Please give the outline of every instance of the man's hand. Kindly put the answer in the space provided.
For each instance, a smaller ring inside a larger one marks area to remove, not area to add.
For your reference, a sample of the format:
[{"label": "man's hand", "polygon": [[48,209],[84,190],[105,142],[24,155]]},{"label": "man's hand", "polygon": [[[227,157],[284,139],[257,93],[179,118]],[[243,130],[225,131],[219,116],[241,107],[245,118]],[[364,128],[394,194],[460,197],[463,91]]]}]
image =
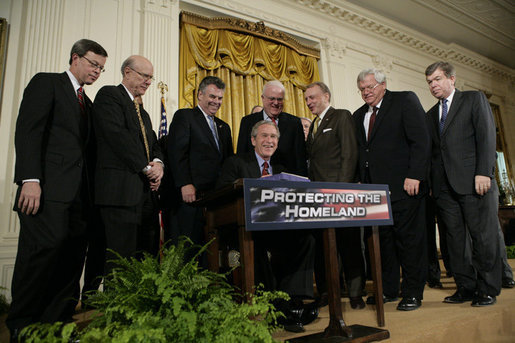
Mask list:
[{"label": "man's hand", "polygon": [[407,178],[406,177],[404,184],[404,190],[411,196],[417,195],[419,192],[419,187],[420,181],[415,179]]},{"label": "man's hand", "polygon": [[189,184],[181,187],[182,198],[184,202],[189,203],[194,202],[196,199],[196,190],[193,184]]},{"label": "man's hand", "polygon": [[157,191],[159,188],[161,181],[162,180],[156,181],[154,181],[150,180],[150,187],[152,191]]},{"label": "man's hand", "polygon": [[33,214],[33,215],[37,213],[40,207],[41,189],[39,182],[32,182],[30,181],[23,183],[18,203],[18,207],[20,208],[21,212],[28,215]]},{"label": "man's hand", "polygon": [[164,172],[162,163],[160,162],[151,161],[150,163],[149,161],[149,166],[151,167],[146,173],[147,178],[151,181],[154,182],[160,182],[163,176]]},{"label": "man's hand", "polygon": [[477,194],[482,195],[486,194],[490,188],[491,186],[491,179],[487,176],[480,175],[476,175],[475,178],[475,189],[477,193]]}]

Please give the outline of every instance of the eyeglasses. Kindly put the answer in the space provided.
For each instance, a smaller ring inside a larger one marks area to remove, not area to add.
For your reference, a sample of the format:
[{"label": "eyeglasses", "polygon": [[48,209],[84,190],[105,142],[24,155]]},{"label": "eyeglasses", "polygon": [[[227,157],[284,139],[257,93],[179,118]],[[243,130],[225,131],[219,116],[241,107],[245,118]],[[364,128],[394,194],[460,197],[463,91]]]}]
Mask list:
[{"label": "eyeglasses", "polygon": [[137,71],[131,67],[129,65],[129,68],[138,74],[145,79],[143,80],[146,81],[150,80],[151,82],[155,81],[155,78],[151,75],[150,75]]},{"label": "eyeglasses", "polygon": [[366,91],[372,92],[372,91],[380,85],[380,83],[378,83],[373,86],[372,85],[358,90],[358,94],[362,94]]},{"label": "eyeglasses", "polygon": [[278,102],[283,102],[284,98],[269,97],[265,95],[263,96],[266,98],[271,102],[277,101]]},{"label": "eyeglasses", "polygon": [[89,63],[92,68],[97,69],[101,72],[105,72],[105,71],[104,67],[92,61],[86,57],[85,56],[81,56],[81,58],[84,58]]}]

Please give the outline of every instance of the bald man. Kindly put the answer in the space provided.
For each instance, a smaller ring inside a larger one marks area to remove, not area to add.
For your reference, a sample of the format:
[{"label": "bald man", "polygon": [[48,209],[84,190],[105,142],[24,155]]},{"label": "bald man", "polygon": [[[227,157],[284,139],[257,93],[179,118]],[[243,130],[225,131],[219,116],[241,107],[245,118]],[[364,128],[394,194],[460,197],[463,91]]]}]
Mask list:
[{"label": "bald man", "polygon": [[[159,188],[163,172],[162,153],[149,116],[137,99],[144,95],[153,80],[153,66],[149,60],[141,56],[130,56],[121,65],[122,83],[117,86],[105,86],[98,92],[94,104],[94,122],[97,135],[98,156],[95,185],[95,203],[100,206],[101,215],[105,225],[106,239],[106,247],[115,251],[125,257],[134,256],[137,251],[144,251],[157,255],[159,238],[159,227],[157,207],[155,203],[155,192]],[[107,265],[106,273],[113,266]]]}]

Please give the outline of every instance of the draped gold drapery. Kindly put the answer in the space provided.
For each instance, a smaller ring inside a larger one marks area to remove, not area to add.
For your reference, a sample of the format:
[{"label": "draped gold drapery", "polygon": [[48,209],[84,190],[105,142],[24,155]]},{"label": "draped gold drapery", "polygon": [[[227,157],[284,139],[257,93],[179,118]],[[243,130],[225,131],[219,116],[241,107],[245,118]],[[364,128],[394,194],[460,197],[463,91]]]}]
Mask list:
[{"label": "draped gold drapery", "polygon": [[218,76],[227,84],[222,105],[217,115],[231,126],[234,146],[236,145],[240,122],[242,117],[250,112],[254,105],[261,105],[261,93],[263,85],[268,81],[276,79],[282,82],[286,88],[284,111],[302,117],[313,118],[304,101],[303,92],[308,84],[319,80],[317,58],[306,54],[302,54],[283,44],[246,33],[237,32],[225,29],[208,29],[185,22],[183,13],[183,19],[181,24],[179,92],[179,108],[191,108],[197,105],[196,90],[201,80],[208,75]]}]

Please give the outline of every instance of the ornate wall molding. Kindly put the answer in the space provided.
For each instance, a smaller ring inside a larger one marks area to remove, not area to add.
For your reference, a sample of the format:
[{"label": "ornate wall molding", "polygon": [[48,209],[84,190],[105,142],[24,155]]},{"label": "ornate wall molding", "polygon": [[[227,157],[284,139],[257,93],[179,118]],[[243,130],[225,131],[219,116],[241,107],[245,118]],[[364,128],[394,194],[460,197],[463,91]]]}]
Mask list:
[{"label": "ornate wall molding", "polygon": [[500,1],[484,0],[412,0],[419,4],[443,15],[452,20],[457,20],[470,29],[506,47],[511,49],[515,40],[513,34],[513,21],[512,12],[503,9],[501,4],[495,4]]},{"label": "ornate wall molding", "polygon": [[190,24],[209,29],[224,29],[247,33],[274,41],[286,45],[301,54],[311,56],[316,58],[320,58],[320,51],[317,49],[303,44],[288,34],[278,30],[266,26],[263,21],[253,22],[241,19],[228,17],[221,17],[211,18],[183,11],[181,14],[182,21]]},{"label": "ornate wall molding", "polygon": [[321,40],[321,42],[322,48],[326,50],[327,51],[329,56],[338,60],[343,60],[346,53],[346,42],[337,38],[327,37]]},{"label": "ornate wall molding", "polygon": [[383,70],[386,73],[390,73],[392,69],[393,65],[393,60],[391,57],[384,55],[376,55],[372,57],[372,61],[374,65],[375,68]]},{"label": "ornate wall molding", "polygon": [[289,0],[337,19],[346,23],[373,33],[390,40],[411,48],[434,56],[439,59],[453,61],[465,65],[470,66],[476,69],[515,83],[515,72],[509,68],[494,63],[483,58],[477,57],[462,51],[457,45],[451,45],[447,48],[442,47],[418,37],[410,33],[403,32],[398,29],[394,28],[358,14],[326,0]]},{"label": "ornate wall molding", "polygon": [[160,8],[158,7],[164,8],[168,8],[173,6],[177,1],[178,0],[146,0],[146,2],[145,7],[147,8],[155,6],[155,7]]}]

